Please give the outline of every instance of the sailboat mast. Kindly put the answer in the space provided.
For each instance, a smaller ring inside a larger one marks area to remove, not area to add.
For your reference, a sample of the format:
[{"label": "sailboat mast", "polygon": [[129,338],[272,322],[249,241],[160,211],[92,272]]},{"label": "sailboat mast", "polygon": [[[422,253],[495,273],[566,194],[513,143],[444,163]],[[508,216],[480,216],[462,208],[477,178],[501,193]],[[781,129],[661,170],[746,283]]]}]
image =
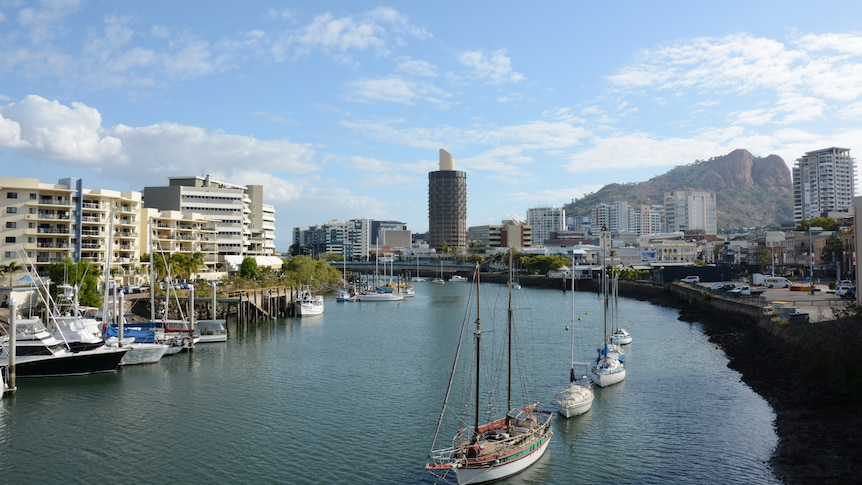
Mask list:
[{"label": "sailboat mast", "polygon": [[507,415],[508,417],[508,412],[512,407],[512,328],[513,320],[512,297],[512,278],[513,274],[512,269],[512,265],[513,259],[512,252],[510,249],[509,258],[509,277],[508,294],[507,327],[507,333],[508,347],[507,351],[508,365],[507,406]]},{"label": "sailboat mast", "polygon": [[476,358],[475,362],[476,372],[475,416],[474,429],[474,441],[479,434],[480,404],[480,369],[481,360],[480,356],[481,350],[481,333],[480,310],[481,303],[480,294],[480,281],[478,267],[477,263],[476,278],[476,282],[477,296],[476,294],[477,304],[476,329],[475,335],[476,337]]},{"label": "sailboat mast", "polygon": [[574,293],[575,289],[574,276],[574,266],[575,262],[573,253],[572,257],[571,270],[571,286],[572,300],[571,311],[572,315],[571,320],[571,359],[570,382],[575,382],[574,369],[574,345],[575,339],[574,335],[575,331],[575,297]]}]

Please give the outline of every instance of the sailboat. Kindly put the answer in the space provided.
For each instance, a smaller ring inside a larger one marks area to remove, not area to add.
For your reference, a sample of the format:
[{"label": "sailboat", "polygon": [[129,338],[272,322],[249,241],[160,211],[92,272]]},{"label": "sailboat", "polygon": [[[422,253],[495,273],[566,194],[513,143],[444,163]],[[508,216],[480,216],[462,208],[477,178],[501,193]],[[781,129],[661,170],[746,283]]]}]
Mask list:
[{"label": "sailboat", "polygon": [[575,318],[575,302],[574,279],[572,277],[572,287],[571,291],[572,297],[571,352],[571,364],[568,385],[559,390],[555,396],[555,402],[558,412],[565,417],[569,418],[583,414],[587,412],[591,409],[594,399],[594,392],[592,388],[592,382],[584,375],[580,376],[575,373],[575,327],[576,321],[580,321],[581,317]]},{"label": "sailboat", "polygon": [[618,307],[618,284],[619,276],[615,271],[613,280],[612,303],[612,313],[613,331],[611,335],[611,342],[616,345],[624,345],[631,344],[633,340],[632,335],[626,330],[618,326],[618,317],[617,313]]},{"label": "sailboat", "polygon": [[445,280],[443,278],[443,263],[441,259],[440,266],[440,273],[439,277],[435,277],[432,281],[432,283],[439,284],[445,284]]},{"label": "sailboat", "polygon": [[522,407],[512,407],[513,316],[511,283],[508,289],[509,296],[507,330],[508,349],[507,353],[508,371],[507,413],[503,416],[485,423],[481,423],[482,372],[483,368],[482,335],[480,312],[480,279],[477,265],[474,279],[476,285],[475,356],[472,383],[475,387],[473,422],[471,426],[461,427],[455,434],[450,446],[435,448],[446,414],[448,401],[452,390],[467,325],[466,316],[449,384],[426,468],[440,478],[444,478],[450,472],[454,472],[459,484],[471,484],[488,482],[505,478],[525,470],[537,461],[545,452],[553,434],[551,427],[553,414],[539,411],[539,402]]},{"label": "sailboat", "polygon": [[610,323],[611,314],[609,306],[609,268],[605,267],[602,276],[602,290],[604,302],[603,320],[604,340],[597,350],[597,357],[591,364],[589,374],[590,379],[598,386],[605,387],[622,382],[626,376],[626,371],[624,361],[624,355],[619,345],[613,343],[611,338]]},{"label": "sailboat", "polygon": [[426,278],[420,276],[419,264],[419,260],[418,253],[416,253],[416,276],[412,278],[413,283],[414,282],[422,282],[426,281]]},{"label": "sailboat", "polygon": [[[360,292],[358,296],[359,301],[373,302],[396,301],[401,301],[404,299],[404,295],[399,291],[394,291],[394,289],[390,289],[390,291],[385,291],[379,284],[379,280],[378,263],[379,257],[375,257],[375,279],[373,289],[366,289]],[[384,267],[384,274],[385,272],[385,265]]]}]

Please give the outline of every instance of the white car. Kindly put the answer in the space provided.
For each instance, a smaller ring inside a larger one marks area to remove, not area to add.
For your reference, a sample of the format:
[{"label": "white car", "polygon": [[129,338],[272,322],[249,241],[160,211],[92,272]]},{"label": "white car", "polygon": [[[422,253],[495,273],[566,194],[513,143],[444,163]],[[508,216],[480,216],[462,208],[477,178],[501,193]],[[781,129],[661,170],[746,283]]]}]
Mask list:
[{"label": "white car", "polygon": [[699,276],[687,276],[681,280],[682,282],[687,283],[697,283],[701,282]]}]

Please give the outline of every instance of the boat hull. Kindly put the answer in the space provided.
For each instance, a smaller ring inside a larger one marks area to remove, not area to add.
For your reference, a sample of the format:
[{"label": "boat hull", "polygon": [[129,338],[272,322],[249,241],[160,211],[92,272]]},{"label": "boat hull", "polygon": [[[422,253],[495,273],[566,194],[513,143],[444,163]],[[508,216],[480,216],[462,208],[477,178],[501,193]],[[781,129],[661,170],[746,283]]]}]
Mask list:
[{"label": "boat hull", "polygon": [[591,409],[594,399],[594,395],[591,389],[587,389],[578,385],[573,385],[563,390],[556,394],[555,403],[556,407],[559,413],[566,418],[571,418],[586,413]]},{"label": "boat hull", "polygon": [[71,376],[116,371],[128,349],[119,349],[101,348],[96,350],[41,356],[26,356],[16,357],[15,373],[17,377],[25,378]]},{"label": "boat hull", "polygon": [[455,472],[457,479],[459,485],[473,484],[489,482],[499,480],[519,473],[530,467],[543,456],[549,444],[552,433],[549,429],[546,434],[530,449],[523,452],[518,457],[495,465],[479,466],[474,466],[468,465],[455,468]]},{"label": "boat hull", "polygon": [[151,343],[133,343],[128,346],[128,351],[121,361],[121,365],[129,365],[150,364],[157,363],[166,353],[170,345]]},{"label": "boat hull", "polygon": [[302,301],[297,307],[297,316],[302,317],[320,315],[324,313],[324,306],[322,301],[318,302],[310,302]]},{"label": "boat hull", "polygon": [[626,376],[626,371],[624,367],[620,370],[612,372],[606,372],[598,366],[594,365],[590,368],[589,376],[592,382],[600,387],[607,387],[623,381]]}]

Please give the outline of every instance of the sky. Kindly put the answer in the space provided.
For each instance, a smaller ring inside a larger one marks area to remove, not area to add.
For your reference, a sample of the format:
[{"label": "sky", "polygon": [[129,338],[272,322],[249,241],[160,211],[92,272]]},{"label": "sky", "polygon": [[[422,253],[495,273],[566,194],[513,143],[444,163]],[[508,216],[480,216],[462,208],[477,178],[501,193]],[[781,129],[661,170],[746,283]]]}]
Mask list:
[{"label": "sky", "polygon": [[804,152],[835,146],[862,151],[862,1],[700,2],[453,1],[380,3],[365,1],[170,1],[0,0],[0,165],[4,176],[35,178],[50,184],[67,177],[81,177],[86,188],[131,191],[168,184],[168,177],[211,175],[216,181],[263,185],[265,201],[276,208],[277,250],[288,251],[294,228],[358,218],[403,221],[414,233],[428,231],[428,173],[438,169],[441,147],[455,156],[456,169],[467,172],[467,226],[501,223],[504,219],[525,219],[527,208],[562,205],[609,184],[641,182],[679,166],[746,148],[756,156],[780,155],[790,167]]}]

